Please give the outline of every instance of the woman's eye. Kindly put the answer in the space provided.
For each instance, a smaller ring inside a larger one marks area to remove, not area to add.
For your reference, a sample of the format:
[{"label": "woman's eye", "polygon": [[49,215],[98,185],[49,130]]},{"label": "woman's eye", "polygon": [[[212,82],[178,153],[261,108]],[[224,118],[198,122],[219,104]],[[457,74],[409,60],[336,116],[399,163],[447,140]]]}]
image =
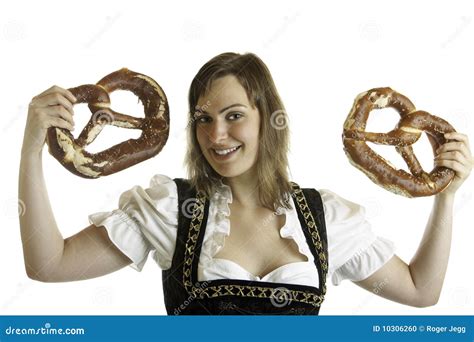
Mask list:
[{"label": "woman's eye", "polygon": [[195,119],[197,123],[205,123],[209,122],[209,118],[205,116],[200,116]]},{"label": "woman's eye", "polygon": [[241,116],[242,118],[242,114],[240,113],[232,113],[227,117],[230,118],[232,120],[236,120],[240,118]]}]

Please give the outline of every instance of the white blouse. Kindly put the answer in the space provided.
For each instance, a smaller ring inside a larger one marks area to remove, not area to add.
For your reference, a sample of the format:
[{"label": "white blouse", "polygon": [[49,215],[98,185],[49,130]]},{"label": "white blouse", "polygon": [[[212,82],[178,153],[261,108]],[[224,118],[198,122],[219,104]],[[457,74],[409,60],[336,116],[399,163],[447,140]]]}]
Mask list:
[{"label": "white blouse", "polygon": [[[93,225],[105,227],[112,242],[126,255],[132,260],[131,267],[141,272],[150,252],[161,269],[165,270],[171,267],[177,234],[178,212],[178,199],[176,183],[169,177],[162,175],[155,175],[150,182],[150,187],[146,189],[136,186],[120,195],[119,208],[110,212],[101,212],[90,215],[89,220]],[[229,260],[213,258],[223,246],[226,238],[230,233],[230,212],[229,203],[233,203],[231,188],[221,182],[209,205],[209,213],[198,266],[198,281],[221,279],[239,279],[314,286],[319,287],[318,272],[314,264],[314,258],[305,239],[293,202],[289,201],[292,209],[280,208],[276,214],[286,214],[286,223],[280,230],[280,237],[288,239],[293,239],[299,248],[299,252],[307,257],[308,261],[289,263],[278,268],[261,278],[252,274],[236,263]],[[386,263],[394,254],[394,246],[392,242],[377,236],[371,231],[370,224],[366,221],[364,208],[343,198],[328,190],[319,190],[323,201],[328,241],[328,274],[334,285],[339,285],[342,280],[347,279],[358,281],[365,279]]]}]

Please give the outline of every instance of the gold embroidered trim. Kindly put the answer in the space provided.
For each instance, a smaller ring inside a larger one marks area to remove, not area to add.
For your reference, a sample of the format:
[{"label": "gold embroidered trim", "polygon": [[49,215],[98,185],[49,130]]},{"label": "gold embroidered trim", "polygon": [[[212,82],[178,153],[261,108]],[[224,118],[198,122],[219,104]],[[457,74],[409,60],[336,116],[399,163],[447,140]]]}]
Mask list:
[{"label": "gold embroidered trim", "polygon": [[[200,190],[196,195],[191,221],[185,248],[185,254],[183,268],[183,283],[187,292],[194,297],[203,299],[229,295],[234,296],[275,299],[276,292],[282,288],[240,285],[222,285],[203,287],[199,287],[192,283],[192,267],[196,249],[197,242],[204,215],[204,209],[206,201],[206,195]],[[294,196],[310,232],[311,238],[319,257],[322,270],[322,295],[317,295],[306,291],[292,290],[284,288],[284,291],[290,300],[304,303],[319,307],[323,301],[326,290],[325,280],[328,267],[326,254],[323,248],[317,226],[305,199],[303,192],[296,183],[292,183],[294,191],[292,196]]]},{"label": "gold embroidered trim", "polygon": [[326,277],[328,270],[328,263],[326,251],[323,249],[323,245],[313,216],[307,204],[306,199],[303,192],[299,186],[295,183],[291,181],[294,191],[292,195],[293,197],[294,195],[298,204],[304,219],[310,233],[311,239],[316,249],[317,254],[318,254],[322,272],[322,277],[323,282],[322,291],[323,297],[326,292]]}]

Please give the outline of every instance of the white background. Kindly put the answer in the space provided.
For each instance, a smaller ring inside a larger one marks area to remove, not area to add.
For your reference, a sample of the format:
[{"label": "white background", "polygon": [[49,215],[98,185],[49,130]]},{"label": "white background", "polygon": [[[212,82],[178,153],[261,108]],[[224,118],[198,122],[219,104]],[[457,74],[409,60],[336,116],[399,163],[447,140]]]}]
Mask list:
[{"label": "white background", "polygon": [[[214,2],[203,0],[197,2],[141,1],[83,1],[79,4],[56,1],[11,1],[0,4],[0,44],[2,57],[0,90],[2,107],[0,130],[2,153],[0,219],[0,255],[2,275],[0,281],[0,314],[165,314],[161,283],[161,272],[151,258],[140,274],[128,267],[103,278],[71,283],[45,284],[29,280],[25,275],[17,214],[18,165],[28,104],[32,97],[54,84],[67,88],[95,82],[112,71],[125,67],[152,76],[166,91],[171,109],[171,134],[166,146],[157,157],[114,175],[96,180],[86,180],[70,174],[44,150],[45,177],[57,222],[64,237],[74,234],[89,224],[87,217],[92,212],[114,210],[121,192],[137,184],[146,186],[152,175],[160,173],[174,177],[186,177],[183,165],[188,87],[199,67],[213,56],[225,51],[254,52],[268,64],[286,106],[292,131],[291,160],[292,179],[304,187],[327,188],[366,207],[368,217],[376,233],[394,241],[400,257],[409,263],[420,240],[431,209],[432,198],[406,199],[383,190],[350,165],[343,152],[341,140],[342,124],[357,94],[373,87],[389,86],[408,96],[417,107],[444,118],[460,131],[473,137],[472,97],[474,29],[472,7],[466,2],[428,2],[334,1],[330,2],[300,1],[254,1]],[[330,285],[321,315],[355,314],[474,314],[472,261],[473,257],[473,181],[472,176],[457,193],[452,251],[441,299],[436,306],[422,309],[411,308],[379,298],[347,281],[338,287]],[[397,115],[389,110],[373,112],[368,126],[375,131],[389,131],[397,121]],[[141,110],[133,95],[117,92],[112,97],[115,109],[127,112]],[[432,158],[427,139],[422,139],[414,147],[426,170],[431,170]],[[91,151],[98,151],[112,141],[121,141],[120,133],[111,128],[104,131]],[[88,110],[82,105],[76,107],[76,131],[89,119]],[[400,167],[405,167],[391,147],[377,150]]]}]

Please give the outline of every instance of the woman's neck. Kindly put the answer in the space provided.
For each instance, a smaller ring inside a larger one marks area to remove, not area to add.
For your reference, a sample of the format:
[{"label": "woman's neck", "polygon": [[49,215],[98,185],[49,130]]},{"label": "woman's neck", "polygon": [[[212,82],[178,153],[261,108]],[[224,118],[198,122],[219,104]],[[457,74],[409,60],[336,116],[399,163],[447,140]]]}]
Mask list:
[{"label": "woman's neck", "polygon": [[258,179],[255,172],[247,172],[247,173],[234,177],[224,178],[223,180],[224,184],[230,186],[232,192],[233,204],[249,208],[261,207],[262,205],[259,198],[259,192]]}]

